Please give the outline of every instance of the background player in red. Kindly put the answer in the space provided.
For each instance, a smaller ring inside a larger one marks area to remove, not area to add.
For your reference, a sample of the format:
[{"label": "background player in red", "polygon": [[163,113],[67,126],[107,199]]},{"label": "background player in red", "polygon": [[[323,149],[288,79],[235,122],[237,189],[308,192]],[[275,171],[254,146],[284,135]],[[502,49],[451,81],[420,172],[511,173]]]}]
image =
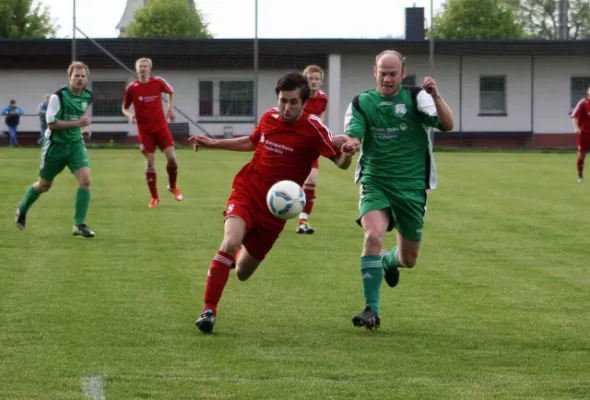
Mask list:
[{"label": "background player in red", "polygon": [[[131,121],[138,126],[138,138],[140,149],[146,160],[146,179],[151,196],[149,207],[156,207],[160,201],[157,186],[155,163],[155,151],[157,145],[167,158],[167,169],[169,180],[168,189],[177,201],[183,201],[183,196],[176,185],[178,170],[173,138],[168,126],[167,119],[174,122],[174,90],[162,77],[151,77],[152,61],[146,57],[136,60],[136,71],[139,78],[129,84],[125,90],[122,111]],[[162,92],[168,95],[168,108],[165,116],[161,97]],[[135,114],[129,112],[132,104]]]},{"label": "background player in red", "polygon": [[274,217],[267,208],[266,195],[272,184],[282,180],[291,180],[302,185],[309,173],[312,164],[320,155],[332,159],[340,169],[348,169],[357,146],[346,143],[347,137],[342,137],[341,151],[333,140],[331,132],[326,128],[318,117],[303,112],[303,105],[309,96],[309,88],[306,78],[295,72],[284,75],[277,83],[275,89],[280,106],[262,113],[259,124],[251,135],[238,138],[217,140],[202,136],[194,136],[190,138],[197,150],[199,146],[236,151],[254,151],[253,158],[238,173],[233,180],[231,193],[224,214],[224,239],[209,268],[204,297],[205,304],[201,315],[196,322],[197,329],[208,334],[213,329],[218,304],[232,268],[236,268],[237,279],[244,281],[250,277],[269,252],[285,225],[285,221]]},{"label": "background player in red", "polygon": [[[323,70],[318,65],[309,65],[304,69],[303,74],[307,79],[310,87],[310,97],[307,101],[304,108],[305,112],[317,116],[323,120],[327,106],[328,98],[326,94],[320,90],[323,84],[324,74]],[[308,222],[309,216],[311,214],[316,197],[315,192],[319,170],[319,159],[315,159],[311,171],[304,183],[303,187],[307,200],[306,205],[298,220],[296,232],[300,234],[313,234],[314,230]]]},{"label": "background player in red", "polygon": [[586,155],[590,150],[590,88],[587,89],[587,97],[583,99],[578,103],[571,116],[574,130],[577,135],[577,146],[578,150],[577,159],[578,182],[581,183],[583,180],[584,163]]}]

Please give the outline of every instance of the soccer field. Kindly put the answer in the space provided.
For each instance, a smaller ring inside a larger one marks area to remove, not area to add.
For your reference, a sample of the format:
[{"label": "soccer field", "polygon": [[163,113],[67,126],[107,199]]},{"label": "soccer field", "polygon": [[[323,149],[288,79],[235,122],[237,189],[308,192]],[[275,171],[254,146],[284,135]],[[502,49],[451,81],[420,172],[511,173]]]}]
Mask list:
[{"label": "soccer field", "polygon": [[[178,204],[167,191],[163,155],[157,154],[158,179],[162,200],[158,208],[149,210],[142,158],[137,150],[89,150],[93,171],[92,199],[87,221],[98,237],[88,240],[71,236],[76,182],[66,170],[29,211],[26,231],[20,232],[14,227],[14,207],[37,174],[39,149],[4,149],[0,149],[1,214],[0,235],[0,399],[368,399],[578,399],[590,397],[590,183],[577,184],[574,154],[508,153],[436,153],[440,188],[430,193],[424,238],[417,268],[402,271],[399,287],[382,286],[381,329],[374,331],[354,328],[349,319],[364,308],[359,262],[363,232],[355,223],[359,189],[353,182],[353,168],[343,172],[323,159],[312,222],[316,235],[295,235],[295,221],[290,222],[267,259],[247,283],[231,277],[220,305],[214,335],[202,335],[193,324],[200,311],[207,269],[222,239],[222,213],[233,176],[251,154],[179,150],[179,183],[186,200]],[[389,234],[386,244],[393,247],[394,236]]]}]

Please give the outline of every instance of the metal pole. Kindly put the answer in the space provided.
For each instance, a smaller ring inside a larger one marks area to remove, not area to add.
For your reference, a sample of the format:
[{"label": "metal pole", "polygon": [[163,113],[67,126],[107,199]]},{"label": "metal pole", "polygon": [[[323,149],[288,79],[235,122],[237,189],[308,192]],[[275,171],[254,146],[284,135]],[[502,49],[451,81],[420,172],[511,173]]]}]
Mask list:
[{"label": "metal pole", "polygon": [[76,29],[77,25],[76,20],[76,0],[72,0],[72,5],[73,17],[72,21],[73,25],[72,30],[71,53],[72,61],[75,61],[77,57],[76,50]]},{"label": "metal pole", "polygon": [[430,0],[430,29],[429,27],[430,34],[429,43],[430,41],[429,54],[429,61],[430,75],[434,77],[434,27],[433,20],[434,16],[433,5],[433,0]]},{"label": "metal pole", "polygon": [[259,73],[259,59],[258,36],[258,0],[254,0],[254,7],[255,11],[254,16],[255,20],[254,35],[254,52],[253,56],[254,62],[254,71],[253,94],[253,102],[254,100],[253,109],[253,114],[257,123],[258,119],[258,95]]},{"label": "metal pole", "polygon": [[[430,0],[430,26],[429,30],[430,34],[429,41],[429,63],[430,77],[434,77],[435,72],[434,59],[434,27],[433,18],[434,20],[433,0]],[[435,133],[433,128],[431,128],[429,133],[430,139],[432,146],[434,146],[435,137]]]}]

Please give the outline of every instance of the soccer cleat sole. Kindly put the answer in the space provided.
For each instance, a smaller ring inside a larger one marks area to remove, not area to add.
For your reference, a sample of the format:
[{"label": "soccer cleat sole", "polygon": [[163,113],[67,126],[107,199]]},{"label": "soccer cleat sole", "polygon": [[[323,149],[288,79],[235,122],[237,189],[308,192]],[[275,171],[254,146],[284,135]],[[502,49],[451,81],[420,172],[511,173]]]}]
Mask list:
[{"label": "soccer cleat sole", "polygon": [[389,287],[393,288],[397,286],[399,284],[400,276],[399,268],[391,269],[389,269],[383,268],[384,279]]},{"label": "soccer cleat sole", "polygon": [[21,216],[20,211],[20,202],[17,206],[15,214],[15,219],[16,227],[21,231],[25,229],[26,225],[26,218],[24,222],[19,221]]},{"label": "soccer cleat sole", "polygon": [[352,318],[352,322],[354,327],[364,327],[368,330],[374,330],[379,328],[380,327],[380,323],[367,325],[365,321],[361,318],[359,318],[356,316]]},{"label": "soccer cleat sole", "polygon": [[81,233],[79,233],[73,232],[73,236],[81,238],[90,239],[91,239],[95,238],[95,235],[85,235]]},{"label": "soccer cleat sole", "polygon": [[206,333],[211,333],[213,330],[214,324],[214,320],[213,320],[209,318],[201,320],[197,320],[195,324],[196,326],[201,332]]}]

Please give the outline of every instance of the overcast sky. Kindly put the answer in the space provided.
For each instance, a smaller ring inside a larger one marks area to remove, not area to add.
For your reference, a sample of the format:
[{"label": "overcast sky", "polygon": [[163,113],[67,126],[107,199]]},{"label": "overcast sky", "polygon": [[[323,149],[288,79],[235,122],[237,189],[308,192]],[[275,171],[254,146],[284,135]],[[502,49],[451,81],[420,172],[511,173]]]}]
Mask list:
[{"label": "overcast sky", "polygon": [[[259,37],[264,38],[376,38],[390,35],[397,37],[404,36],[405,8],[414,5],[425,8],[426,17],[429,21],[430,9],[430,0],[362,0],[363,7],[359,7],[359,2],[350,0],[296,0],[291,2],[272,0],[258,0],[259,30]],[[254,36],[255,0],[196,0],[196,4],[203,12],[215,37],[222,38],[250,38]],[[116,27],[124,11],[126,0],[76,0],[76,8],[77,26],[89,36],[95,38],[117,37]],[[48,7],[55,21],[60,27],[58,31],[58,37],[71,37],[72,33],[73,0],[39,0]],[[439,9],[443,0],[433,0],[435,13]],[[298,12],[301,16],[292,19]]]}]

